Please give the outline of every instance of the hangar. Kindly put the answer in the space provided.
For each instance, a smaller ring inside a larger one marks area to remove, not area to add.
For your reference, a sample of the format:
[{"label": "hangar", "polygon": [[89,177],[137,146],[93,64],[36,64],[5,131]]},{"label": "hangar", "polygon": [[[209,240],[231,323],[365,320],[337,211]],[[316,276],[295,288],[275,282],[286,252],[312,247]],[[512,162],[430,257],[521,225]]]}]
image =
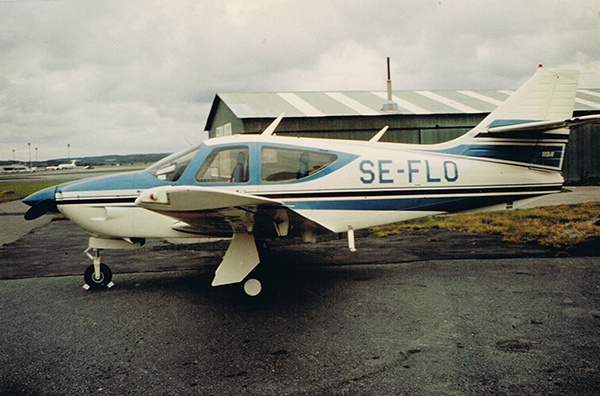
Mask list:
[{"label": "hangar", "polygon": [[[416,91],[392,91],[392,101],[396,104],[393,111],[387,111],[388,95],[385,91],[231,93],[216,93],[205,128],[210,138],[243,133],[260,133],[278,115],[285,111],[285,117],[276,131],[281,135],[346,139],[368,140],[384,126],[391,127],[381,141],[423,144],[431,144],[450,140],[467,132],[513,93],[509,90],[447,90],[441,91],[420,90]],[[581,127],[573,130],[565,160],[564,176],[568,184],[577,184],[600,180],[600,161],[597,154],[600,150],[600,124]],[[600,89],[578,89],[573,116],[600,114]]]}]

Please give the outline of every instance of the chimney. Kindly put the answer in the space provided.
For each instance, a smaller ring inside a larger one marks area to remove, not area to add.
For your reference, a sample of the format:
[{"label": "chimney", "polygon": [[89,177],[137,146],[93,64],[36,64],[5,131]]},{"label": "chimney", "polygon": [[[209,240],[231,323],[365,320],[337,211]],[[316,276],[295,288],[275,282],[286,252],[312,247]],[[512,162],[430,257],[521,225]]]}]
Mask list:
[{"label": "chimney", "polygon": [[387,101],[383,104],[382,111],[385,112],[398,112],[398,106],[392,99],[392,89],[391,80],[390,63],[390,59],[391,58],[387,57]]}]

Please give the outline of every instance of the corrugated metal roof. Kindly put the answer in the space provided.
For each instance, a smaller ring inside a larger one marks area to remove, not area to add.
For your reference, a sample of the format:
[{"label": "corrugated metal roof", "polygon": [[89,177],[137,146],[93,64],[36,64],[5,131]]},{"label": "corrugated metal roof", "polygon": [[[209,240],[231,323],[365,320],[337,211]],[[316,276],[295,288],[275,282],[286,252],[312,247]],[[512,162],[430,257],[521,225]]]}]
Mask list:
[{"label": "corrugated metal roof", "polygon": [[[218,93],[217,95],[234,113],[239,118],[266,118],[275,117],[284,112],[289,117],[355,116],[360,115],[383,115],[390,114],[381,110],[388,94],[384,91],[339,91],[337,92],[292,92],[250,93]],[[488,113],[509,97],[512,91],[502,90],[455,90],[431,91],[420,90],[416,91],[393,91],[393,99],[398,105],[398,114],[412,115],[433,114],[465,114]],[[581,111],[600,110],[600,89],[581,89],[577,91],[575,110]]]}]

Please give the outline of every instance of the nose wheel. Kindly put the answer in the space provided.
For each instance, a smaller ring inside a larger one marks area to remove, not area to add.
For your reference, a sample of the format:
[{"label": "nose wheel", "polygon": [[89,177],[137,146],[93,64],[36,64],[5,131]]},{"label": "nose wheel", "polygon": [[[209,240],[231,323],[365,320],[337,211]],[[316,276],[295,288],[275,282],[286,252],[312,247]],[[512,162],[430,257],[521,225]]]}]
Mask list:
[{"label": "nose wheel", "polygon": [[84,278],[85,284],[84,288],[89,289],[101,289],[113,287],[114,283],[112,281],[112,272],[108,266],[102,263],[101,263],[99,267],[99,274],[97,275],[93,264],[88,266],[84,274]]},{"label": "nose wheel", "polygon": [[110,288],[115,285],[112,281],[112,272],[106,264],[101,263],[98,249],[91,249],[92,251],[90,254],[89,249],[85,252],[93,261],[93,265],[88,266],[84,274],[84,284],[83,288],[87,290],[91,289],[96,290]]}]

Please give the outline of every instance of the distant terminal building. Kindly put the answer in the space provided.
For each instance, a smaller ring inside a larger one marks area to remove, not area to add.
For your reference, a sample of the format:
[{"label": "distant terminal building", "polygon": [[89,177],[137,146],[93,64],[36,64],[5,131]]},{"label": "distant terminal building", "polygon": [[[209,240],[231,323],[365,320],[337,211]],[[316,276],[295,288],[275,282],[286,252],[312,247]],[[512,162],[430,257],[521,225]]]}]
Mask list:
[{"label": "distant terminal building", "polygon": [[[275,132],[280,135],[363,140],[368,140],[387,124],[390,128],[381,141],[423,144],[431,144],[450,140],[467,132],[513,93],[509,90],[447,90],[441,91],[420,90],[416,91],[393,91],[392,98],[396,105],[392,111],[384,110],[388,98],[386,91],[302,92],[259,93],[219,93],[215,96],[205,128],[210,138],[243,133],[260,133],[278,115],[285,111],[285,117]],[[565,159],[565,179],[572,184],[600,180],[600,124],[583,126],[573,131]],[[600,89],[579,89],[577,93],[574,116],[600,114]]]}]

